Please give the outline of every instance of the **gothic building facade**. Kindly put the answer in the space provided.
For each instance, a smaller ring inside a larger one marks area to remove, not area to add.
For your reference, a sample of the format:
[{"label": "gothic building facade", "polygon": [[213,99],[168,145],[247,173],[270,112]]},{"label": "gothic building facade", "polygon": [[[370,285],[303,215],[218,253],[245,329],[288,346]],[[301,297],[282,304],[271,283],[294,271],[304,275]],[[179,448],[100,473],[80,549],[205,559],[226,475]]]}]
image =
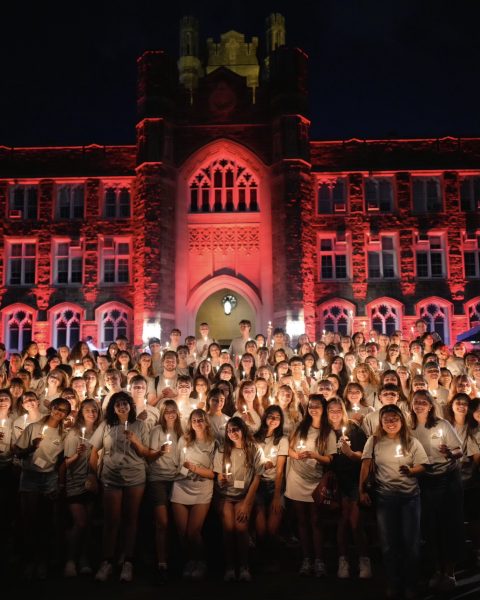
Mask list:
[{"label": "gothic building facade", "polygon": [[[251,318],[255,331],[265,331],[269,320],[296,335],[304,330],[314,339],[323,329],[347,332],[375,328],[388,333],[399,328],[407,334],[420,316],[449,343],[480,319],[480,139],[411,139],[319,141],[310,139],[307,106],[307,57],[301,50],[285,46],[285,21],[279,13],[268,17],[264,52],[257,37],[249,40],[235,30],[200,45],[197,20],[185,16],[180,25],[180,56],[177,61],[160,51],[146,52],[138,61],[136,145],[112,146],[16,148],[0,147],[0,257],[0,335],[10,351],[20,350],[32,337],[55,347],[89,336],[101,347],[123,332],[138,345],[152,334],[164,336],[176,324],[186,336],[203,320],[210,321],[214,337],[225,340],[235,335],[239,318]],[[223,302],[228,295],[234,307],[228,316]]]}]

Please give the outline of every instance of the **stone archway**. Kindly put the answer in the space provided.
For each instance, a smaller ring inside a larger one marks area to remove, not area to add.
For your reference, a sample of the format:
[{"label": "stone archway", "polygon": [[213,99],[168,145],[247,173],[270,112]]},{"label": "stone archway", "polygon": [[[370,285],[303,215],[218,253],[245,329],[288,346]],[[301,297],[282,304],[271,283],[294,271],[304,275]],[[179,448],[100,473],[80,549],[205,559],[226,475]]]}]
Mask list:
[{"label": "stone archway", "polygon": [[[256,315],[254,309],[245,297],[237,292],[227,288],[223,288],[213,293],[207,298],[201,304],[196,315],[195,326],[195,331],[198,331],[200,323],[205,321],[209,324],[212,337],[218,341],[221,345],[228,345],[232,338],[239,335],[239,328],[238,324],[241,319],[247,319],[251,321],[252,325],[252,332],[256,331]],[[237,305],[232,311],[230,315],[226,315],[223,309],[222,300],[227,295],[233,295],[237,301]]]}]

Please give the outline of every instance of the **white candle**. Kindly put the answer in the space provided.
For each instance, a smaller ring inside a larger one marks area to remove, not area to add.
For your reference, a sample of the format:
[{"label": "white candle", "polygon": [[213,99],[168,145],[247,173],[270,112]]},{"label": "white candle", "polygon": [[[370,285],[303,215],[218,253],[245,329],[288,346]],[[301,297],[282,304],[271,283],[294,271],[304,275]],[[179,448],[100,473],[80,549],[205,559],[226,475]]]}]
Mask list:
[{"label": "white candle", "polygon": [[245,414],[247,414],[248,410],[246,405],[243,405],[243,410],[241,411]]},{"label": "white candle", "polygon": [[126,390],[129,394],[131,390],[131,385],[129,384],[127,384],[126,389]]},{"label": "white candle", "polygon": [[43,438],[45,434],[48,429],[48,426],[46,425],[42,427],[41,434],[42,438]]},{"label": "white candle", "polygon": [[270,452],[270,458],[272,458],[272,459],[276,457],[278,453],[278,450],[276,448],[272,448]]},{"label": "white candle", "polygon": [[397,444],[395,454],[395,458],[401,458],[403,457],[402,446]]},{"label": "white candle", "polygon": [[305,449],[306,447],[305,443],[303,439],[300,439],[300,440],[297,446],[297,449],[301,451]]},{"label": "white candle", "polygon": [[231,475],[231,472],[229,472],[230,467],[230,463],[226,463],[225,466],[225,476],[227,477]]},{"label": "white candle", "polygon": [[165,379],[165,385],[166,387],[170,387],[171,383],[169,379]]},{"label": "white candle", "polygon": [[342,432],[342,437],[345,437],[346,429],[345,425],[344,428],[343,426],[341,430]]},{"label": "white candle", "polygon": [[124,430],[127,431],[128,431],[128,421],[127,419],[124,423]]},{"label": "white candle", "polygon": [[5,427],[6,420],[4,419],[3,418],[0,422],[0,427],[3,427],[1,428]]},{"label": "white candle", "polygon": [[85,441],[86,427],[82,427],[81,430],[81,439]]},{"label": "white candle", "polygon": [[354,404],[353,406],[352,404],[352,410],[355,412],[359,412],[360,410],[360,406],[358,404]]},{"label": "white candle", "polygon": [[166,440],[165,444],[167,445],[171,445],[172,444],[171,435],[170,433],[167,433]]},{"label": "white candle", "polygon": [[273,405],[275,401],[275,399],[273,395],[274,394],[271,394],[269,400],[270,404]]}]

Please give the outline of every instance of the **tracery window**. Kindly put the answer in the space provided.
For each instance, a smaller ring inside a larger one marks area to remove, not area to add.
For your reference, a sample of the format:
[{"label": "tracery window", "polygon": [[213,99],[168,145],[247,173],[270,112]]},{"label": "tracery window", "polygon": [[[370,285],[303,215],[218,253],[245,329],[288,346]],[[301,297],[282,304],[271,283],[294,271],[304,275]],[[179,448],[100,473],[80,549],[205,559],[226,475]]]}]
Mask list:
[{"label": "tracery window", "polygon": [[371,327],[379,333],[385,334],[389,336],[393,334],[395,330],[400,329],[399,309],[396,306],[385,301],[386,302],[380,302],[370,307],[370,315]]},{"label": "tracery window", "polygon": [[71,347],[80,340],[80,326],[81,314],[73,307],[67,307],[54,313],[53,324],[53,346],[57,348],[65,345]]},{"label": "tracery window", "polygon": [[194,213],[225,212],[258,212],[259,206],[258,183],[254,176],[243,166],[232,160],[226,159],[220,159],[212,162],[198,171],[190,182],[190,212]]},{"label": "tracery window", "polygon": [[130,311],[124,306],[120,304],[111,304],[99,310],[100,318],[100,338],[103,345],[107,345],[115,340],[120,334],[128,337],[129,333],[130,315]]},{"label": "tracery window", "polygon": [[8,352],[21,352],[30,342],[32,339],[33,313],[26,307],[16,305],[17,307],[4,311],[5,317],[5,340]]},{"label": "tracery window", "polygon": [[436,332],[447,345],[449,342],[449,321],[448,306],[440,303],[435,298],[431,302],[425,301],[420,308],[420,313],[419,318],[423,319],[427,324],[427,329],[432,332]]},{"label": "tracery window", "polygon": [[351,318],[349,314],[348,308],[336,302],[323,306],[321,313],[321,326],[322,330],[340,333],[342,335],[349,335],[349,333]]}]

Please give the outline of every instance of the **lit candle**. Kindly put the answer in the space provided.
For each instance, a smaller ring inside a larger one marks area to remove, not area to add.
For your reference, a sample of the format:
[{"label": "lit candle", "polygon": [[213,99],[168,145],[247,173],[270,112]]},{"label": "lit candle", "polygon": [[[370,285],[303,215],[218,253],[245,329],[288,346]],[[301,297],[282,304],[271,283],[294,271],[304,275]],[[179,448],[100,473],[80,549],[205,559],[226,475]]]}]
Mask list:
[{"label": "lit candle", "polygon": [[131,385],[129,384],[127,384],[126,389],[126,390],[129,394],[131,390]]},{"label": "lit candle", "polygon": [[247,414],[248,410],[246,405],[243,405],[243,410],[241,411],[245,414]]},{"label": "lit candle", "polygon": [[400,444],[396,446],[395,457],[396,458],[402,458],[403,456],[402,447]]},{"label": "lit candle", "polygon": [[128,421],[127,419],[124,423],[124,431],[128,431]]},{"label": "lit candle", "polygon": [[417,368],[417,374],[420,375],[421,373],[421,369]]},{"label": "lit candle", "polygon": [[301,451],[304,450],[305,450],[306,446],[304,440],[302,439],[301,438],[297,446],[297,450]]},{"label": "lit candle", "polygon": [[169,379],[165,379],[165,385],[166,387],[170,387],[171,383]]},{"label": "lit candle", "polygon": [[414,326],[412,326],[411,329],[411,334],[413,335],[415,330]]},{"label": "lit candle", "polygon": [[[182,466],[181,471],[180,469],[181,474],[185,475],[186,477],[189,473],[189,471],[186,467]],[[183,447],[183,461],[182,465],[186,460],[187,447],[186,449],[186,447]]]},{"label": "lit candle", "polygon": [[274,395],[272,394],[271,393],[269,400],[270,404],[273,405],[275,401]]},{"label": "lit candle", "polygon": [[231,463],[226,463],[225,466],[225,476],[228,477],[232,474],[231,473],[229,470],[231,465],[229,464]]},{"label": "lit candle", "polygon": [[323,368],[320,368],[319,371],[319,378],[322,379],[323,377],[323,372],[324,372]]},{"label": "lit candle", "polygon": [[344,426],[341,431],[342,431],[342,437],[345,437],[346,429],[346,427]]},{"label": "lit candle", "polygon": [[5,426],[6,420],[4,419],[3,418],[0,422],[0,427],[4,428]]},{"label": "lit candle", "polygon": [[272,459],[276,457],[278,453],[278,450],[276,448],[272,448],[270,452],[270,458],[272,458]]},{"label": "lit candle", "polygon": [[166,440],[165,444],[168,445],[172,445],[171,434],[169,433],[167,433]]},{"label": "lit candle", "polygon": [[41,431],[41,435],[42,439],[44,437],[47,430],[48,430],[48,426],[46,424],[45,426],[43,426]]},{"label": "lit candle", "polygon": [[383,365],[382,361],[379,361],[379,369],[381,370],[383,369]]},{"label": "lit candle", "polygon": [[358,404],[354,404],[353,406],[352,404],[352,410],[355,412],[359,412],[360,410],[360,406]]},{"label": "lit candle", "polygon": [[23,418],[23,428],[25,429],[27,425],[28,415],[29,414],[25,414]]},{"label": "lit candle", "polygon": [[294,355],[297,355],[298,352],[297,349],[294,349]]},{"label": "lit candle", "polygon": [[86,427],[82,427],[81,430],[81,438],[84,442],[85,441]]},{"label": "lit candle", "polygon": [[353,382],[354,376],[353,378],[353,374],[351,374],[350,377],[350,382]]}]

